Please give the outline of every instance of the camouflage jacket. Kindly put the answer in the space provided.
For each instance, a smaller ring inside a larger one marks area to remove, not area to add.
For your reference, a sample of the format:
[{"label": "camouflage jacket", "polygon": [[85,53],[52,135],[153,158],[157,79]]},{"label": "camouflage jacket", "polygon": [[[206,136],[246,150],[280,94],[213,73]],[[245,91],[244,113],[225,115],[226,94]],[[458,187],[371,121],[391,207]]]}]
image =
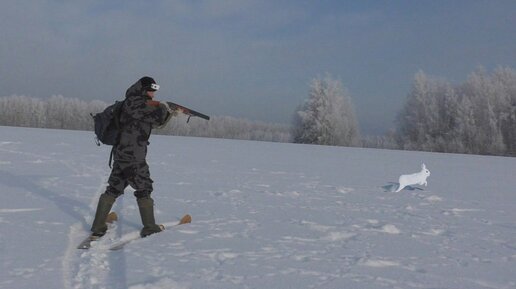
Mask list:
[{"label": "camouflage jacket", "polygon": [[148,141],[152,131],[152,128],[163,125],[169,117],[169,113],[166,108],[144,94],[141,83],[138,81],[129,88],[126,92],[126,99],[122,109],[120,120],[121,126],[121,132],[120,141],[114,151],[114,160],[126,162],[141,162],[146,160]]}]

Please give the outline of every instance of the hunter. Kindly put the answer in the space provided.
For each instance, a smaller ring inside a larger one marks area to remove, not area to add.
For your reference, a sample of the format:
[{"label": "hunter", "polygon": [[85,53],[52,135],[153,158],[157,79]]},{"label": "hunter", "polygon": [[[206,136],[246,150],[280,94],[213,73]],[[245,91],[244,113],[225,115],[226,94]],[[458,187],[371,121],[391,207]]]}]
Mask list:
[{"label": "hunter", "polygon": [[163,227],[155,223],[154,208],[154,201],[151,197],[153,188],[148,165],[146,158],[149,139],[153,128],[164,126],[178,112],[171,110],[166,102],[155,101],[154,96],[159,87],[153,78],[146,76],[140,79],[127,89],[125,102],[122,107],[120,118],[120,141],[113,149],[113,165],[106,190],[100,197],[91,230],[92,236],[101,237],[107,232],[106,219],[116,199],[124,193],[125,188],[129,185],[135,190],[134,194],[136,198],[143,226],[140,235],[144,237],[161,231]]}]

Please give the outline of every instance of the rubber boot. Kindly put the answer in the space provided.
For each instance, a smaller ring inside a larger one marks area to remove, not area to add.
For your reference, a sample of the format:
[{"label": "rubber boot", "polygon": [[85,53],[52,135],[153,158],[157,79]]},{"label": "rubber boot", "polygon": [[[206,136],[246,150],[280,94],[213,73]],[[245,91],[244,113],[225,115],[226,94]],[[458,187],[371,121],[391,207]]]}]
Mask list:
[{"label": "rubber boot", "polygon": [[162,230],[160,226],[155,223],[154,210],[154,203],[153,198],[147,197],[145,198],[141,198],[137,200],[138,205],[143,226],[144,226],[140,233],[141,237],[145,237],[155,233],[161,232]]},{"label": "rubber boot", "polygon": [[92,226],[91,230],[94,236],[102,236],[106,233],[107,229],[106,219],[116,199],[116,198],[105,193],[100,196],[94,220]]}]

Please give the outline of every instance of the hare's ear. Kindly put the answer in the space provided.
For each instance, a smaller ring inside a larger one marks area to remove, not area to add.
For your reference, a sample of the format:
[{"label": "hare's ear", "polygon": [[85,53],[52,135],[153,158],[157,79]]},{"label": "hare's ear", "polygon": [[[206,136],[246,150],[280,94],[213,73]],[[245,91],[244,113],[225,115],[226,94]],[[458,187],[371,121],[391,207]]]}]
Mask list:
[{"label": "hare's ear", "polygon": [[426,169],[426,165],[423,163],[421,166],[421,167],[424,171]]}]

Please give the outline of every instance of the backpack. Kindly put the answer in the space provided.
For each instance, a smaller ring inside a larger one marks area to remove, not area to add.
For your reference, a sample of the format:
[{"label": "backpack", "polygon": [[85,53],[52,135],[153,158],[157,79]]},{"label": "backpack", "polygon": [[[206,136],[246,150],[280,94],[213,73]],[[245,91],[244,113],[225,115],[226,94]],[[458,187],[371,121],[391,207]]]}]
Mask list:
[{"label": "backpack", "polygon": [[120,117],[125,100],[123,101],[117,101],[113,104],[104,109],[105,110],[101,112],[96,114],[89,114],[92,116],[94,123],[94,130],[96,137],[96,144],[100,147],[100,143],[113,146],[110,157],[109,162],[109,167],[111,167],[111,163],[114,149],[120,140],[121,129],[120,124]]}]

